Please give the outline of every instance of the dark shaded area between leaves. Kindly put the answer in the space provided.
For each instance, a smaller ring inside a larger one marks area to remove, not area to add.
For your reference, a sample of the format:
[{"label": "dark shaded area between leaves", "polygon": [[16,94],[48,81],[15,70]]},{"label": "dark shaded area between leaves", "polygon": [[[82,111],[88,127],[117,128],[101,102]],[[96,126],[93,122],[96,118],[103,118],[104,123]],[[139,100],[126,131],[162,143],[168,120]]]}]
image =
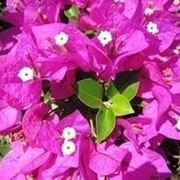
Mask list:
[{"label": "dark shaded area between leaves", "polygon": [[180,141],[178,141],[170,139],[165,139],[167,140],[164,140],[160,147],[160,149],[163,149],[164,154],[165,154],[168,161],[168,166],[173,173],[179,175],[180,175]]}]

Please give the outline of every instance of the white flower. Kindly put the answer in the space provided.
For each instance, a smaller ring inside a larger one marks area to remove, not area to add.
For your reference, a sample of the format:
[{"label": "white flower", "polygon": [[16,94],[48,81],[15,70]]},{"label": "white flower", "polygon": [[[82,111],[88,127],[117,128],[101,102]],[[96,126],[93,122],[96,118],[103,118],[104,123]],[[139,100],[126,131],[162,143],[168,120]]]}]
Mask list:
[{"label": "white flower", "polygon": [[67,43],[69,39],[69,38],[68,34],[64,33],[65,32],[61,32],[54,37],[56,45],[61,46],[66,45],[64,44],[68,44]]},{"label": "white flower", "polygon": [[149,22],[146,27],[148,32],[152,34],[156,34],[160,32],[159,31],[157,24],[152,22]]},{"label": "white flower", "polygon": [[173,5],[178,6],[180,4],[180,0],[174,0],[173,3]]},{"label": "white flower", "polygon": [[144,14],[147,16],[151,16],[154,12],[154,9],[152,8],[147,8],[144,10]]},{"label": "white flower", "polygon": [[112,36],[110,32],[108,31],[101,31],[97,37],[101,44],[104,46],[110,42],[112,41]]},{"label": "white flower", "polygon": [[29,67],[23,67],[19,72],[17,76],[24,82],[28,81],[33,79],[34,73],[33,69]]},{"label": "white flower", "polygon": [[76,146],[74,142],[70,141],[67,141],[65,140],[61,147],[61,152],[62,150],[63,155],[68,156],[72,155],[76,150]]},{"label": "white flower", "polygon": [[70,140],[75,138],[76,136],[76,130],[72,127],[67,127],[63,129],[62,136],[65,140]]}]

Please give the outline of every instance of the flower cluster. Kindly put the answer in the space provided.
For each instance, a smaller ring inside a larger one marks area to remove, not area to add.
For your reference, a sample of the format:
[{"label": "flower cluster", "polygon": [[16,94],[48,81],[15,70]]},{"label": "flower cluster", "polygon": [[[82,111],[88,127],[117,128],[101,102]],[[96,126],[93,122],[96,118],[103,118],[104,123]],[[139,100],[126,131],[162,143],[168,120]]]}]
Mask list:
[{"label": "flower cluster", "polygon": [[127,180],[138,179],[143,180],[160,179],[164,180],[172,175],[166,163],[166,158],[160,147],[165,138],[180,140],[180,20],[179,16],[180,0],[33,0],[6,0],[6,7],[2,13],[1,20],[11,25],[0,33],[0,135],[8,139],[10,143],[10,149],[1,160],[0,167],[0,180],[28,180],[32,179],[43,180],[79,179],[86,180]]}]

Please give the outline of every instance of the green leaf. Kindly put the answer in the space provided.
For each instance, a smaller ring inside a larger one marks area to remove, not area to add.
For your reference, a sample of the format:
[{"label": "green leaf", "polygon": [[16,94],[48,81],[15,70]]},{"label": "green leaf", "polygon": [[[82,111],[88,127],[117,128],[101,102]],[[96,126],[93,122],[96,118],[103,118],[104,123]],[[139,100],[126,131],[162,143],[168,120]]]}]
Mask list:
[{"label": "green leaf", "polygon": [[141,72],[140,70],[135,70],[133,71],[128,71],[122,72],[117,75],[115,80],[114,83],[115,87],[118,89],[121,94],[125,91],[125,93],[124,93],[130,101],[131,100],[135,97],[135,96],[137,92],[139,85],[139,80]]},{"label": "green leaf", "polygon": [[69,9],[64,11],[65,16],[70,20],[76,20],[80,13],[80,12],[77,6],[71,6]]},{"label": "green leaf", "polygon": [[115,115],[114,114],[111,109],[107,108],[103,107],[105,108],[100,109],[97,114],[96,119],[96,126],[97,142],[99,143],[107,138],[112,132],[115,127],[116,121]]},{"label": "green leaf", "polygon": [[[107,101],[111,103],[111,108],[115,115],[117,116],[121,116],[130,114],[134,113],[134,109],[133,111],[131,104],[129,103],[129,99],[125,96],[120,94],[119,91],[112,82],[110,82],[107,87],[106,92],[106,96],[107,96],[109,100],[110,101]],[[127,95],[129,95],[127,90]],[[132,89],[127,89],[130,90]]]},{"label": "green leaf", "polygon": [[124,89],[126,90],[123,90],[122,95],[126,96],[129,101],[133,99],[136,95],[139,87],[139,82],[135,82],[137,83],[130,84],[127,88]]},{"label": "green leaf", "polygon": [[108,99],[110,99],[117,94],[119,94],[119,91],[118,90],[112,82],[109,82],[109,84],[107,86],[105,94]]},{"label": "green leaf", "polygon": [[90,107],[95,109],[103,107],[102,106],[102,101],[103,89],[102,85],[97,82],[94,80],[90,78],[88,78],[77,82],[78,88],[78,90],[77,95],[80,100],[85,104]]},{"label": "green leaf", "polygon": [[122,116],[134,113],[134,111],[131,106],[131,105],[126,97],[120,94],[121,93],[115,93],[117,94],[113,96],[109,101],[111,101],[112,105],[111,104],[111,108],[113,112],[116,116]]}]

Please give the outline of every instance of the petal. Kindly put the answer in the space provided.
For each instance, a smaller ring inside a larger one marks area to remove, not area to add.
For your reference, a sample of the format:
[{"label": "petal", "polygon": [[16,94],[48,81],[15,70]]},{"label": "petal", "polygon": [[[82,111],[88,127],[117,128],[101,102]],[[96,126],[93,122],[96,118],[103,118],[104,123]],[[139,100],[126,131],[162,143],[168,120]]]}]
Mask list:
[{"label": "petal", "polygon": [[103,175],[109,175],[116,172],[115,171],[121,166],[121,163],[127,154],[127,151],[118,147],[114,145],[109,146],[106,150],[105,148],[105,142],[104,144],[100,144],[99,147],[98,152],[96,152],[92,153],[89,165],[90,168],[99,175],[105,176]]}]

